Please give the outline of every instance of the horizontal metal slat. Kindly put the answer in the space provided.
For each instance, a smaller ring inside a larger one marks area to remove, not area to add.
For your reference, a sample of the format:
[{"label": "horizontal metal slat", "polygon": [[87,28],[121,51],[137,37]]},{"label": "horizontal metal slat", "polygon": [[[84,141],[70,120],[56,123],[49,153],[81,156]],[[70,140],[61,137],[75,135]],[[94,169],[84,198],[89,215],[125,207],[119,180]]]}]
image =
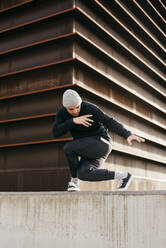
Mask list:
[{"label": "horizontal metal slat", "polygon": [[[22,147],[29,146],[27,147],[32,146],[39,145],[39,148],[41,144],[49,144],[57,142],[64,142],[72,140],[71,138],[62,138],[60,139],[54,139],[33,141],[28,142],[16,143],[4,145],[0,145],[0,152],[2,148],[3,149],[6,149],[4,150],[12,148],[16,149],[14,148],[16,147]],[[30,150],[33,151],[33,149]]]},{"label": "horizontal metal slat", "polygon": [[0,40],[0,55],[4,54],[18,50],[32,46],[33,46],[47,42],[56,39],[56,37],[60,38],[67,34],[71,34],[73,29],[72,26],[73,26],[72,22],[72,17],[68,15],[64,16],[65,15],[60,15],[50,19],[44,20],[43,22],[32,24],[34,25],[29,25],[26,27],[16,31],[10,32],[4,35],[1,35]]},{"label": "horizontal metal slat", "polygon": [[56,116],[44,116],[46,117],[37,118],[22,120],[17,121],[8,123],[1,124],[0,133],[0,145],[4,145],[11,144],[29,142],[36,141],[53,139],[52,128],[55,117]]},{"label": "horizontal metal slat", "polygon": [[7,56],[3,55],[3,59],[1,59],[0,66],[0,71],[1,75],[27,69],[33,67],[37,66],[41,66],[44,64],[48,64],[53,63],[66,59],[72,58],[72,41],[68,40],[63,40],[59,39],[57,40],[43,45],[39,45],[36,47],[28,48],[23,51],[19,51]]},{"label": "horizontal metal slat", "polygon": [[1,120],[8,120],[12,119],[19,118],[27,117],[32,115],[47,114],[56,112],[57,108],[61,105],[61,95],[59,92],[65,91],[63,89],[63,87],[61,91],[53,91],[39,92],[35,94],[25,95],[15,98],[11,98],[1,102],[0,105],[1,116],[0,117]]},{"label": "horizontal metal slat", "polygon": [[68,87],[71,87],[75,84],[69,84],[65,83],[67,84],[62,84],[57,86],[48,88],[44,88],[37,90],[29,91],[16,94],[3,97],[0,98],[1,102],[3,100],[5,100],[18,97],[24,96],[31,95],[44,92],[50,91],[54,90]]},{"label": "horizontal metal slat", "polygon": [[9,174],[13,174],[15,175],[24,173],[25,174],[35,173],[35,174],[39,173],[43,173],[47,172],[52,173],[58,170],[58,171],[66,169],[67,167],[64,166],[63,168],[63,166],[59,168],[53,167],[47,167],[41,168],[43,167],[39,168],[41,167],[38,168],[36,165],[36,168],[30,168],[32,167],[28,168],[21,168],[21,165],[20,168],[12,168],[14,169],[10,168],[5,170],[6,169],[0,169],[0,174],[3,175]]},{"label": "horizontal metal slat", "polygon": [[35,66],[23,69],[12,72],[4,73],[5,74],[0,74],[0,78],[4,77],[11,76],[21,73],[27,72],[29,71],[36,70],[49,67],[53,67],[52,66],[64,63],[66,63],[76,60],[73,58],[67,58],[69,59],[65,59],[50,63],[46,64],[40,65]]},{"label": "horizontal metal slat", "polygon": [[37,1],[39,2],[33,1],[31,4],[27,9],[25,4],[21,9],[19,8],[14,9],[11,13],[2,13],[0,19],[0,32],[2,32],[16,28],[20,27],[28,23],[32,23],[38,20],[38,21],[51,15],[55,15],[55,13],[66,10],[72,8],[73,8],[73,1],[71,0],[65,1],[67,0],[57,0],[55,1],[51,0],[46,1]]},{"label": "horizontal metal slat", "polygon": [[[163,13],[165,13],[164,9],[165,10],[166,9],[166,5],[164,4],[164,0],[159,0],[159,4],[161,8],[162,5],[163,9]],[[158,10],[160,9],[159,7]]]},{"label": "horizontal metal slat", "polygon": [[39,69],[29,71],[16,74],[17,75],[10,75],[9,77],[5,77],[1,78],[0,91],[1,92],[0,97],[0,101],[4,100],[8,98],[11,98],[23,95],[36,93],[51,89],[57,88],[61,88],[69,86],[72,84],[72,80],[73,68],[72,64],[73,60],[69,60],[65,61],[60,61],[54,65],[46,67]]},{"label": "horizontal metal slat", "polygon": [[13,9],[27,4],[33,1],[34,0],[21,0],[5,1],[1,0],[0,5],[0,13],[7,12],[8,10],[12,10]]},{"label": "horizontal metal slat", "polygon": [[36,119],[40,118],[53,117],[54,116],[55,118],[56,114],[57,113],[48,113],[50,114],[35,115],[31,116],[33,115],[30,116],[17,118],[4,120],[1,120],[0,123],[2,124],[6,123],[5,124],[13,122],[22,121]]}]

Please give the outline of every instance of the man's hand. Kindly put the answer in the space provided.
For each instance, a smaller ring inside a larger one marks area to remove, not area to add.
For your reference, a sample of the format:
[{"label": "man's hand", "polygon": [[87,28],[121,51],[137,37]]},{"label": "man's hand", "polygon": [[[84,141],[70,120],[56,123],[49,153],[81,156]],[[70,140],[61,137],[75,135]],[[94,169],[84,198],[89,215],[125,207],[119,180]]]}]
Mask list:
[{"label": "man's hand", "polygon": [[129,145],[132,145],[132,141],[134,141],[134,140],[140,143],[143,142],[145,142],[145,139],[142,138],[133,134],[131,135],[127,138],[127,141]]},{"label": "man's hand", "polygon": [[94,121],[88,117],[91,117],[93,115],[84,115],[82,116],[73,118],[73,122],[76,124],[81,124],[87,127],[91,126],[93,124],[89,123]]}]

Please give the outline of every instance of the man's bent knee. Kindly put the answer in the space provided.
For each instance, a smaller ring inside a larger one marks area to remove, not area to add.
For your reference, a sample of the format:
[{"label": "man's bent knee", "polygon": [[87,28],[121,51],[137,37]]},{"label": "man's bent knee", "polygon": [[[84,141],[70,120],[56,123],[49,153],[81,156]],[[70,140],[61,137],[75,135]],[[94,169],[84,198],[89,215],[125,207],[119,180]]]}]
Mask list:
[{"label": "man's bent knee", "polygon": [[82,168],[78,169],[77,173],[77,177],[81,180],[85,181],[89,181],[90,177],[91,169],[89,168]]}]

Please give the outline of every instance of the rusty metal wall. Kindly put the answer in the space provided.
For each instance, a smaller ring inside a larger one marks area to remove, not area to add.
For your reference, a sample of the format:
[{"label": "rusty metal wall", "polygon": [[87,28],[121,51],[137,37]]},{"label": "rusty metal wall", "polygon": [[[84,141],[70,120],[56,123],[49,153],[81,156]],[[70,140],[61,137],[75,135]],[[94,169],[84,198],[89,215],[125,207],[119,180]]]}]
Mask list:
[{"label": "rusty metal wall", "polygon": [[[77,89],[84,99],[94,103],[101,107],[104,111],[118,120],[134,133],[147,139],[145,144],[135,144],[131,147],[121,138],[111,133],[113,140],[113,150],[106,163],[107,168],[118,170],[127,170],[137,176],[129,189],[135,190],[144,189],[148,190],[164,188],[166,184],[164,180],[166,171],[165,146],[166,135],[165,131],[166,123],[165,119],[166,99],[164,52],[165,37],[164,26],[164,5],[162,1],[150,1],[91,0],[87,1],[79,0],[70,0],[8,1],[2,0],[0,4],[0,125],[0,190],[7,191],[16,191],[65,190],[69,176],[69,172],[63,152],[63,144],[72,138],[68,134],[56,141],[52,136],[52,125],[58,108],[61,104],[62,94],[66,88],[71,87]],[[114,190],[117,182],[91,183],[81,182],[81,190]]]},{"label": "rusty metal wall", "polygon": [[74,9],[72,0],[24,1],[7,1],[3,0],[0,6],[0,66],[0,116],[0,191],[36,191],[63,190],[66,188],[69,176],[69,172],[63,152],[63,145],[68,139],[69,135],[58,140],[54,140],[52,134],[52,127],[56,114],[57,109],[61,104],[61,97],[64,89],[72,85],[73,65],[73,14]]},{"label": "rusty metal wall", "polygon": [[[162,4],[158,1],[158,5],[153,5],[153,1],[123,1],[117,0],[113,1],[99,0],[89,2],[76,0],[77,15],[74,22],[74,30],[76,37],[74,47],[74,54],[77,59],[77,64],[74,68],[74,82],[83,89],[92,93],[101,99],[95,102],[106,112],[114,117],[122,123],[134,133],[143,137],[147,140],[145,144],[135,144],[131,147],[121,138],[112,133],[113,141],[113,151],[106,163],[107,167],[113,170],[129,170],[135,177],[129,190],[137,190],[164,189],[166,185],[165,177],[166,173],[166,145],[165,141],[166,115],[166,97],[164,51],[165,35],[162,14],[158,14],[158,8],[163,10]],[[83,190],[96,189],[101,189],[114,190],[117,186],[117,182],[100,183],[95,185],[91,183],[80,183]],[[104,98],[107,103],[107,108],[103,102],[100,100]]]}]

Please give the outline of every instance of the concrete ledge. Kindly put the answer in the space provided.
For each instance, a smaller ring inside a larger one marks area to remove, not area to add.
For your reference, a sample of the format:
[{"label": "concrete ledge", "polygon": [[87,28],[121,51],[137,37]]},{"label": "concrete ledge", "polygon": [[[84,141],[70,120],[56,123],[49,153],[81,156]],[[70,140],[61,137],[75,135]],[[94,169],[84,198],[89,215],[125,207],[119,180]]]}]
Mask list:
[{"label": "concrete ledge", "polygon": [[23,195],[27,196],[36,195],[71,195],[89,195],[87,194],[96,195],[131,195],[166,195],[166,190],[153,190],[151,191],[86,191],[74,192],[70,192],[70,193],[66,191],[51,191],[33,192],[0,192],[0,196],[3,195]]},{"label": "concrete ledge", "polygon": [[94,192],[80,192],[76,193],[60,192],[0,192],[0,232],[1,248],[7,248],[11,247],[18,248],[43,248],[47,247],[52,248],[58,247],[73,248],[79,246],[79,248],[111,248],[131,248],[135,247],[142,248],[164,248],[166,243],[166,227],[165,223],[166,217],[166,190],[162,191],[141,191],[110,192],[106,191]]}]

